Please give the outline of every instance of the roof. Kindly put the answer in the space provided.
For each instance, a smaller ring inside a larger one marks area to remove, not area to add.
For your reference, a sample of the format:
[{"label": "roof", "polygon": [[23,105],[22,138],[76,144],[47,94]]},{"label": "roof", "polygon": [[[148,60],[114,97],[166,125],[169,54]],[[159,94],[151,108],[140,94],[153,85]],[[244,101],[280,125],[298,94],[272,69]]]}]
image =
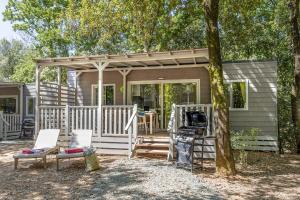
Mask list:
[{"label": "roof", "polygon": [[23,83],[15,82],[1,82],[0,80],[0,87],[16,87],[22,85],[23,85]]},{"label": "roof", "polygon": [[134,69],[148,67],[158,67],[178,66],[195,65],[199,64],[208,63],[208,49],[203,49],[181,50],[175,51],[155,52],[143,53],[108,55],[77,56],[71,57],[63,57],[53,58],[37,59],[35,60],[38,66],[61,66],[78,70],[83,70],[96,69],[101,64],[105,64],[107,70],[121,69],[128,68]]}]

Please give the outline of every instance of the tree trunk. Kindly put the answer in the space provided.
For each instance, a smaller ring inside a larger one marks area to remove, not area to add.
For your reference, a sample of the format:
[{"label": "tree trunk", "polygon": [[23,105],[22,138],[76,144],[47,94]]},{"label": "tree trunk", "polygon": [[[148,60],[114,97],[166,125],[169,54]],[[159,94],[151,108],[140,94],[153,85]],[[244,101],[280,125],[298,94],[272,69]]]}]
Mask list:
[{"label": "tree trunk", "polygon": [[[295,57],[294,76],[291,95],[292,119],[294,127],[294,131],[297,141],[297,153],[300,153],[300,115],[299,111],[300,99],[300,67],[299,62],[297,57]],[[299,0],[291,0],[288,4],[288,6],[290,10],[290,17],[291,33],[291,37],[293,52],[295,56],[299,56],[300,54],[300,37],[298,24],[299,12]]]},{"label": "tree trunk", "polygon": [[222,65],[220,44],[219,37],[218,22],[218,18],[219,0],[205,0],[204,3],[205,16],[207,25],[207,35],[209,55],[209,72],[210,76],[211,88],[213,107],[215,112],[214,117],[215,121],[216,147],[216,172],[221,175],[236,175],[235,165],[231,148],[230,136],[229,117],[229,112],[228,105],[225,88],[223,81],[223,74]]}]

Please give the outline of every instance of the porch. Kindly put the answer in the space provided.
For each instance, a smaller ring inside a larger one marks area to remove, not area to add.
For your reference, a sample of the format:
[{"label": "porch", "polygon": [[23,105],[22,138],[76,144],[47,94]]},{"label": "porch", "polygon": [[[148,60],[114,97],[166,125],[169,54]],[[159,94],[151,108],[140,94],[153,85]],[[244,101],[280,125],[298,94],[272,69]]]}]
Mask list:
[{"label": "porch", "polygon": [[[205,77],[205,82],[209,81],[206,70],[208,59],[207,49],[196,49],[194,50],[118,55],[107,55],[61,58],[41,59],[37,61],[36,78],[36,135],[41,128],[58,128],[62,130],[60,139],[62,144],[68,141],[68,134],[74,129],[92,129],[94,134],[93,145],[103,154],[130,154],[138,138],[148,136],[157,137],[163,134],[165,138],[169,138],[167,130],[174,131],[184,123],[183,115],[186,110],[200,110],[207,113],[209,126],[206,134],[212,135],[212,113],[210,101],[209,83],[202,84],[206,87],[203,91],[200,85],[199,73]],[[53,98],[51,94],[42,95],[40,76],[43,69],[48,66],[57,67],[57,97]],[[66,101],[64,106],[61,97],[62,73],[63,67],[68,69],[68,87],[74,88],[75,101]],[[158,125],[148,127],[154,131],[145,132],[139,125],[138,113],[148,111],[155,113]],[[177,96],[170,98],[167,88],[172,86]],[[114,80],[114,86],[110,88],[106,87],[112,80]],[[91,81],[95,75],[98,76],[95,82]],[[111,90],[115,91],[110,95],[106,92]],[[189,93],[181,93],[182,88]],[[166,101],[168,97],[173,100]],[[195,73],[200,68],[200,72]],[[108,76],[113,79],[108,80]],[[182,74],[185,69],[186,73]],[[117,74],[121,75],[120,79]],[[200,96],[200,92],[204,94]]]}]

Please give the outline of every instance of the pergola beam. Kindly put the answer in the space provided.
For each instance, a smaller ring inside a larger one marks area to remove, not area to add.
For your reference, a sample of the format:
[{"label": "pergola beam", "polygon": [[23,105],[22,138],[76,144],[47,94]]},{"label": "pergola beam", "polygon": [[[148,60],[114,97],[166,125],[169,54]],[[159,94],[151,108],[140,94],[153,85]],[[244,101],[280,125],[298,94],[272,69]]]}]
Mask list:
[{"label": "pergola beam", "polygon": [[[175,65],[165,66],[148,67],[136,67],[120,68],[114,67],[116,68],[105,68],[104,71],[112,71],[129,70],[144,70],[161,69],[171,69],[188,68],[205,67],[207,67],[207,64],[205,63],[201,63],[203,64],[193,64]],[[98,70],[96,69],[87,69],[85,70],[74,70],[77,72],[83,72],[81,73],[88,72],[98,72]]]},{"label": "pergola beam", "polygon": [[[151,61],[160,63],[162,65],[161,61],[166,60],[171,60],[175,61],[181,59],[191,59],[195,62],[196,58],[203,58],[208,62],[208,49],[194,49],[192,50],[175,51],[169,52],[165,52],[143,53],[134,54],[118,55],[103,55],[93,56],[71,57],[64,58],[46,59],[39,59],[35,62],[40,66],[63,66],[71,68],[76,68],[76,65],[80,65],[83,66],[90,65],[94,66],[95,63],[108,63],[117,65],[125,62],[127,66],[129,62],[139,62],[137,63],[149,62]],[[141,66],[148,66],[146,63]]]}]

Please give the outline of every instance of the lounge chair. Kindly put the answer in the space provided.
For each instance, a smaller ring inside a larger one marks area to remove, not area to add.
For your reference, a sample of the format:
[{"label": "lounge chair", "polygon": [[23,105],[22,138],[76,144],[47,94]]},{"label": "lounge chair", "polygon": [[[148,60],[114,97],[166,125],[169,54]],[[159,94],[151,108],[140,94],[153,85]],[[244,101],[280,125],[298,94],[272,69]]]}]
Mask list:
[{"label": "lounge chair", "polygon": [[[91,148],[92,136],[92,130],[73,130],[69,146],[69,148]],[[57,169],[58,171],[59,169],[59,160],[62,159],[80,158],[81,157],[85,158],[84,152],[72,153],[66,153],[65,151],[61,151],[56,155]],[[86,160],[84,159],[85,160],[85,164],[86,164]]]},{"label": "lounge chair", "polygon": [[60,131],[59,129],[44,129],[40,130],[34,146],[32,150],[28,150],[33,152],[29,153],[25,153],[21,152],[18,153],[13,156],[14,160],[14,168],[17,169],[18,165],[18,161],[19,159],[38,158],[42,158],[43,160],[44,168],[46,168],[46,157],[48,154],[56,152],[58,150],[57,143],[58,138]]}]

